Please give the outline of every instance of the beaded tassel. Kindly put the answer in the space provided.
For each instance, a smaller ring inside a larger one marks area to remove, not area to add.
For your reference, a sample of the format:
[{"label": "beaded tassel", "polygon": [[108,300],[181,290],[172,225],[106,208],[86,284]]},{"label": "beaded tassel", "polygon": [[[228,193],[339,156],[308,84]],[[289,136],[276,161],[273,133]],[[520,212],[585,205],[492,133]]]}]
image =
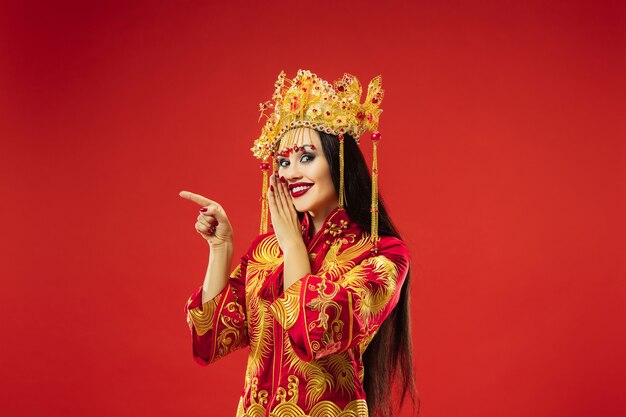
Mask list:
[{"label": "beaded tassel", "polygon": [[342,209],[344,208],[345,197],[344,174],[344,138],[342,134],[338,136],[339,141],[340,167],[340,179],[339,202],[339,208]]},{"label": "beaded tassel", "polygon": [[259,234],[263,234],[267,233],[268,227],[268,222],[269,212],[267,196],[269,184],[269,170],[270,164],[266,162],[261,162],[260,167],[263,173],[263,180],[261,200],[261,220],[260,225]]},{"label": "beaded tassel", "polygon": [[371,136],[373,147],[372,177],[372,190],[371,213],[371,237],[374,244],[374,249],[376,253],[377,251],[379,238],[378,233],[378,177],[377,154],[377,147],[381,136],[379,132],[374,132]]}]

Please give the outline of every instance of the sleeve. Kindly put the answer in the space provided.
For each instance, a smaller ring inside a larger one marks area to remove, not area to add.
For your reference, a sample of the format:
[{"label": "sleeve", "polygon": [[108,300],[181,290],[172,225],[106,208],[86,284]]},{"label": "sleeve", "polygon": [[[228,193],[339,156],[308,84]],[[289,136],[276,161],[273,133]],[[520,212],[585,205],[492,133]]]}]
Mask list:
[{"label": "sleeve", "polygon": [[292,346],[300,358],[305,361],[316,360],[328,355],[353,348],[360,344],[365,349],[383,322],[395,307],[399,299],[401,289],[407,275],[410,261],[407,249],[403,242],[396,238],[386,237],[384,246],[382,241],[377,255],[366,258],[345,273],[335,278],[322,275],[307,274],[293,284],[270,305],[270,310],[273,316],[289,334]]},{"label": "sleeve", "polygon": [[245,282],[248,254],[245,254],[232,272],[224,289],[212,299],[202,303],[202,286],[196,288],[185,305],[185,311],[192,339],[192,351],[194,359],[201,365],[205,366],[249,344],[247,326],[245,292]]}]

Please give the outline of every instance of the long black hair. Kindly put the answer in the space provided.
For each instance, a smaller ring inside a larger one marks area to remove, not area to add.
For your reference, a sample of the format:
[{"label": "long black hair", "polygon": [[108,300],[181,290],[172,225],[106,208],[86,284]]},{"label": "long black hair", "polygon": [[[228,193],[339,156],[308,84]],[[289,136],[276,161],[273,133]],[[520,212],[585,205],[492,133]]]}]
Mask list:
[{"label": "long black hair", "polygon": [[[398,411],[409,392],[414,411],[417,399],[417,409],[419,414],[419,396],[416,389],[413,373],[410,316],[410,280],[411,272],[409,267],[406,278],[401,290],[398,304],[379,328],[377,333],[363,354],[364,374],[364,388],[371,417],[384,417],[391,416],[393,412],[392,399],[392,381],[399,380],[401,397]],[[350,219],[355,222],[364,230],[369,230],[371,226],[371,177],[364,156],[354,138],[349,135],[344,135],[344,175],[345,197],[344,207]],[[339,190],[340,182],[339,139],[335,135],[319,132],[324,154],[329,164],[335,190]],[[378,208],[379,212],[378,227],[379,235],[386,235],[401,238],[396,228],[389,217],[379,192]]]}]

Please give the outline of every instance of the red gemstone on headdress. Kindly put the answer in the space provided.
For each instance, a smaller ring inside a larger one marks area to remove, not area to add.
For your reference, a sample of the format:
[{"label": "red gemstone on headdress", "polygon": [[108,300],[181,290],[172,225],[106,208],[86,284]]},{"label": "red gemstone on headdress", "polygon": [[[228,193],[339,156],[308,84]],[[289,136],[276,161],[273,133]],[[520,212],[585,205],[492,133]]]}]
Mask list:
[{"label": "red gemstone on headdress", "polygon": [[338,91],[343,92],[345,90],[343,85],[339,85],[337,89]]},{"label": "red gemstone on headdress", "polygon": [[356,117],[361,120],[365,118],[365,114],[362,112],[358,112],[360,113],[357,113]]},{"label": "red gemstone on headdress", "polygon": [[380,132],[374,132],[373,134],[372,132],[371,139],[373,141],[379,141],[381,139],[381,135]]},{"label": "red gemstone on headdress", "polygon": [[337,119],[337,123],[341,123],[343,121],[341,119]]},{"label": "red gemstone on headdress", "polygon": [[373,97],[375,98],[372,98],[372,103],[377,103],[378,102],[378,98],[377,97]]},{"label": "red gemstone on headdress", "polygon": [[270,169],[269,168],[269,163],[265,162],[263,162],[260,164],[260,168],[264,170]]}]

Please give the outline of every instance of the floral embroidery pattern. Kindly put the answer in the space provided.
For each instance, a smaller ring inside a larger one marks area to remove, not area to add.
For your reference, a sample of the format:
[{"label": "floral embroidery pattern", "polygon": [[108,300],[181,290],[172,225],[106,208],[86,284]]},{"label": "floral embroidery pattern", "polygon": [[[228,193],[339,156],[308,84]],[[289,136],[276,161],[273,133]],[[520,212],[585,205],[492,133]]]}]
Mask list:
[{"label": "floral embroidery pattern", "polygon": [[[317,319],[309,323],[308,330],[311,331],[318,327],[322,327],[324,331],[321,340],[321,344],[317,341],[312,342],[311,346],[314,356],[330,354],[336,352],[340,347],[340,341],[343,336],[343,332],[344,322],[340,318],[342,311],[342,306],[333,299],[339,291],[338,287],[331,287],[331,293],[325,292],[328,287],[323,280],[315,287],[309,285],[309,289],[318,291],[319,296],[308,303],[306,306],[319,311],[319,315]],[[333,311],[328,312],[329,309]]]}]

